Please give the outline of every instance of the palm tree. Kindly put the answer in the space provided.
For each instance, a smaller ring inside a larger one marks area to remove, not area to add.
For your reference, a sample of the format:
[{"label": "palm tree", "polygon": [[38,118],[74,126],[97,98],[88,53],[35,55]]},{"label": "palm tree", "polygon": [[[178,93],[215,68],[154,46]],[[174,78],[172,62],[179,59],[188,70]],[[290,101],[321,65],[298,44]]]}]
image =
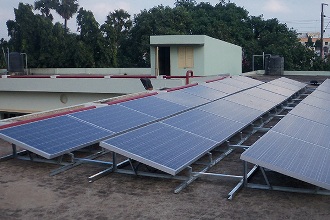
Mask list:
[{"label": "palm tree", "polygon": [[50,11],[51,9],[55,10],[65,21],[64,28],[65,26],[65,31],[67,31],[67,20],[68,20],[73,17],[74,14],[77,13],[79,5],[77,0],[39,0],[35,1],[35,8],[36,10],[40,10],[43,15],[51,19],[52,21],[53,17]]},{"label": "palm tree", "polygon": [[55,9],[56,11],[65,21],[64,28],[65,26],[65,31],[67,31],[67,20],[68,20],[73,17],[73,15],[78,11],[79,3],[78,5],[78,0],[56,0],[57,2]]}]

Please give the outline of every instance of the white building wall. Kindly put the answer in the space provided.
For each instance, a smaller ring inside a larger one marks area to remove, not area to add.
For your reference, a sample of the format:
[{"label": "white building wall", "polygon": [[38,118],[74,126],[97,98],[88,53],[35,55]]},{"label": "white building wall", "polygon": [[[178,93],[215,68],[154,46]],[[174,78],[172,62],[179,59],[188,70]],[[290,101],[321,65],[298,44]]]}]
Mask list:
[{"label": "white building wall", "polygon": [[35,92],[0,92],[0,112],[30,113],[50,110],[68,107],[94,101],[106,99],[121,95],[122,94],[92,94],[68,93],[57,93]]},{"label": "white building wall", "polygon": [[216,75],[223,74],[238,75],[242,73],[242,48],[236,45],[225,42],[211,37],[205,36],[205,47],[204,45],[205,51],[205,75]]}]

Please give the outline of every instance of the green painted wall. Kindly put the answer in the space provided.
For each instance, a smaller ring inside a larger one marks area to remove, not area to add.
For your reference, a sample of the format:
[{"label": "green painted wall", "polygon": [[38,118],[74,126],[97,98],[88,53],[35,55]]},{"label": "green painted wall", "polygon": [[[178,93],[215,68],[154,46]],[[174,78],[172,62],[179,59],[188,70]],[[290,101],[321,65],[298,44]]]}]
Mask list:
[{"label": "green painted wall", "polygon": [[216,75],[223,74],[238,75],[242,73],[242,48],[236,45],[225,42],[211,37],[205,36],[204,57],[205,55],[205,75]]}]

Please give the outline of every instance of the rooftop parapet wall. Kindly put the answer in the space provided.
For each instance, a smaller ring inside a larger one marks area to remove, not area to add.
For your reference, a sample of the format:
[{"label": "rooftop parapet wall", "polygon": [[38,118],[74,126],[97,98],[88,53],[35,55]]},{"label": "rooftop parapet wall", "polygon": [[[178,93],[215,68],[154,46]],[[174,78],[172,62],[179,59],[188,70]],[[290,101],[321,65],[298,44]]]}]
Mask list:
[{"label": "rooftop parapet wall", "polygon": [[151,69],[149,68],[33,68],[29,70],[29,74],[36,75],[67,75],[76,74],[107,75],[151,75]]}]

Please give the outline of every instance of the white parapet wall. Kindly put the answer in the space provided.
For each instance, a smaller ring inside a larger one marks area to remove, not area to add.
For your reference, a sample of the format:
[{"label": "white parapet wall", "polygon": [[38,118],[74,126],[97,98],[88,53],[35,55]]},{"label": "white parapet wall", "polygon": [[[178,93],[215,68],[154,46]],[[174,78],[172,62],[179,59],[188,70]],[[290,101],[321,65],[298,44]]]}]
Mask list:
[{"label": "white parapet wall", "polygon": [[71,75],[82,74],[101,75],[150,75],[151,73],[151,69],[149,68],[32,68],[30,69],[29,69],[28,73],[32,75]]},{"label": "white parapet wall", "polygon": [[[330,76],[330,71],[284,71],[283,76]],[[246,76],[253,75],[264,75],[265,73],[265,71],[263,70],[255,70],[257,71],[247,72],[243,73],[242,75]]]},{"label": "white parapet wall", "polygon": [[292,76],[296,75],[300,75],[317,76],[330,76],[330,71],[284,71],[284,75],[288,75],[288,76],[292,75]]},{"label": "white parapet wall", "polygon": [[[12,78],[4,76],[0,76],[0,112],[14,112],[29,113],[67,107],[97,100],[111,98],[119,95],[135,93],[146,91],[139,78],[112,78],[108,77],[98,78],[58,78],[54,77],[40,78],[29,78],[25,77],[21,78]],[[155,78],[150,80],[155,89],[171,88],[185,85],[185,79],[159,79]]]}]

